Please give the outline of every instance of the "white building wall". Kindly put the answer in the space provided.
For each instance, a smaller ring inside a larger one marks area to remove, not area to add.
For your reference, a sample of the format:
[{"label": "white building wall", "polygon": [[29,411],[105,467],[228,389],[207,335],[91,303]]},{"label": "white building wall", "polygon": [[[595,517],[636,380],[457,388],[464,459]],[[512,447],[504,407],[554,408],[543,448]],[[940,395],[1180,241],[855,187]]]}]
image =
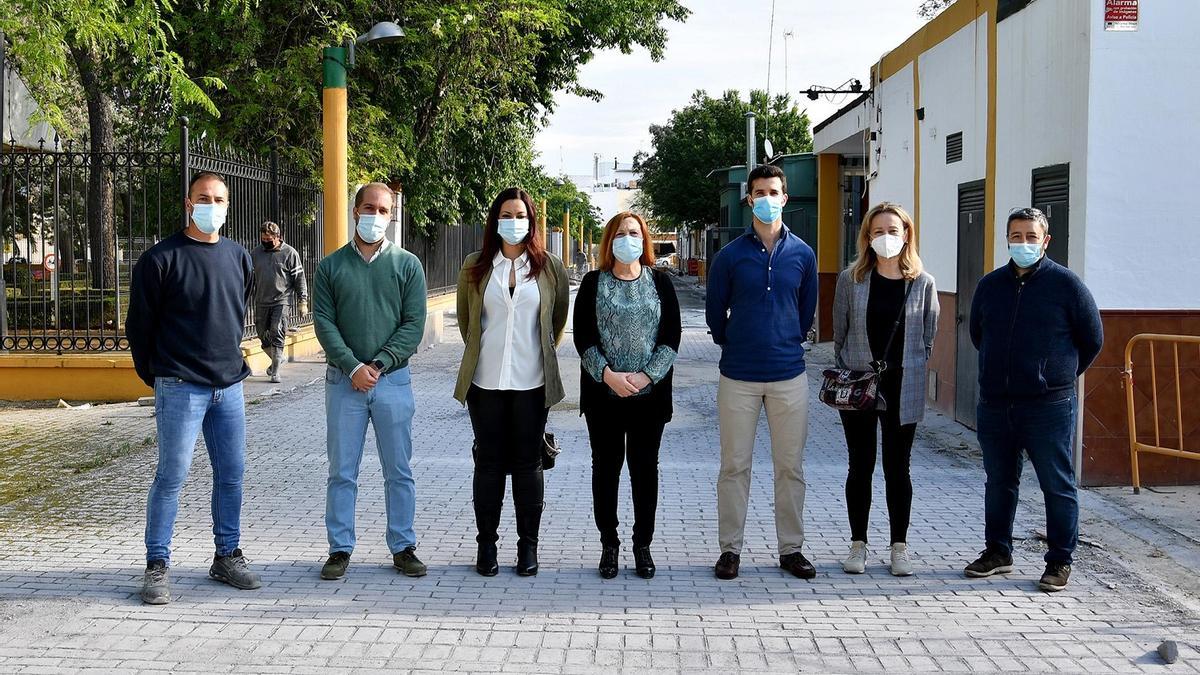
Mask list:
[{"label": "white building wall", "polygon": [[1091,132],[1087,150],[1087,200],[1086,279],[1101,308],[1180,309],[1200,307],[1200,269],[1194,254],[1200,250],[1200,217],[1196,205],[1197,183],[1200,172],[1200,136],[1196,129],[1200,116],[1200,43],[1194,32],[1200,21],[1200,2],[1140,2],[1140,22],[1137,32],[1104,32],[1103,25],[1104,0],[1090,0],[1086,27],[1091,36],[1088,123]]},{"label": "white building wall", "polygon": [[870,130],[876,133],[876,139],[871,148],[868,168],[869,182],[869,198],[872,205],[884,201],[900,202],[906,209],[911,209],[914,201],[914,137],[913,116],[914,106],[912,65],[910,64],[876,86],[874,105],[870,111]]},{"label": "white building wall", "polygon": [[[925,119],[920,123],[921,143],[921,168],[919,225],[920,232],[919,251],[926,268],[935,278],[939,291],[955,292],[957,279],[958,184],[984,179],[986,173],[987,115],[987,14],[919,56],[920,107],[925,109]],[[946,136],[957,132],[963,133],[963,160],[946,164]]]},{"label": "white building wall", "polygon": [[1089,57],[1087,40],[1095,27],[1088,17],[1088,2],[1039,0],[997,24],[996,193],[992,208],[996,222],[993,267],[1005,264],[1008,260],[1006,234],[1007,215],[1013,208],[1031,205],[1032,169],[1070,162],[1069,237],[1068,257],[1072,268],[1082,275],[1087,254],[1084,248],[1089,212],[1086,194],[1098,188],[1087,181],[1089,123],[1087,118]]}]

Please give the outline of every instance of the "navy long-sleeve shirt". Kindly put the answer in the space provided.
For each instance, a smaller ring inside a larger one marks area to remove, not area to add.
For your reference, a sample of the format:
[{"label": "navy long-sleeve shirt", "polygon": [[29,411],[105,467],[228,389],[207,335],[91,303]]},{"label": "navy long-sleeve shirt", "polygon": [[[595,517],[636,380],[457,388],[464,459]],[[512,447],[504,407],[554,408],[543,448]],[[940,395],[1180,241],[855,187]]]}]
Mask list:
[{"label": "navy long-sleeve shirt", "polygon": [[137,375],[150,387],[156,377],[177,377],[186,382],[217,388],[240,382],[251,373],[240,350],[247,304],[253,281],[251,257],[240,244],[222,236],[215,244],[193,240],[181,231],[161,241],[139,257],[132,274],[126,331]]},{"label": "navy long-sleeve shirt", "polygon": [[769,252],[751,227],[746,234],[732,241],[718,252],[708,270],[706,305],[706,320],[715,343],[723,347],[719,367],[724,376],[741,381],[772,382],[792,379],[805,371],[804,342],[814,322],[818,290],[816,258],[810,246],[785,228],[784,234]]},{"label": "navy long-sleeve shirt", "polygon": [[1103,346],[1103,331],[1099,312],[1090,292],[1076,274],[1047,258],[1043,258],[1028,274],[1019,277],[1012,263],[985,275],[976,288],[970,312],[970,332],[973,343],[979,350],[979,380],[981,400],[992,402],[1063,397],[1073,390],[1077,378],[1092,364]]}]

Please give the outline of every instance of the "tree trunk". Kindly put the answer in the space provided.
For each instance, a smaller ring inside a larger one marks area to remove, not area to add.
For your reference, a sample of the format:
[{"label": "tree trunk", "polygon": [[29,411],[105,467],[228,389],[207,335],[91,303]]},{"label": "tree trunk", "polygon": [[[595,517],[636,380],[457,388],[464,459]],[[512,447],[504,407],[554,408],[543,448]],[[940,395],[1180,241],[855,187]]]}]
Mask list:
[{"label": "tree trunk", "polygon": [[86,204],[92,287],[105,293],[115,291],[118,283],[117,273],[116,236],[114,225],[114,174],[105,154],[114,151],[114,104],[104,88],[99,71],[101,67],[100,55],[92,48],[72,45],[71,53],[77,68],[87,104],[91,155],[89,166],[87,200]]}]

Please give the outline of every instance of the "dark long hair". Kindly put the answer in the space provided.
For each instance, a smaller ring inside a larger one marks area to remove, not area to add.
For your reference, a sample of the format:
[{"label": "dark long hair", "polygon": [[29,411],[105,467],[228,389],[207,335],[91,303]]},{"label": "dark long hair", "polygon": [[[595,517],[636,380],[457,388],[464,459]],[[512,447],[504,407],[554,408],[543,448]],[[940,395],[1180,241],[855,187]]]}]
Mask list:
[{"label": "dark long hair", "polygon": [[531,196],[521,188],[511,186],[501,191],[493,201],[489,209],[484,231],[483,242],[479,257],[467,273],[472,282],[478,284],[491,269],[493,259],[501,247],[501,238],[498,233],[498,220],[502,205],[507,201],[517,199],[524,203],[530,223],[529,230],[525,240],[526,252],[529,263],[528,279],[536,278],[548,262],[548,257],[542,242],[535,205]]}]

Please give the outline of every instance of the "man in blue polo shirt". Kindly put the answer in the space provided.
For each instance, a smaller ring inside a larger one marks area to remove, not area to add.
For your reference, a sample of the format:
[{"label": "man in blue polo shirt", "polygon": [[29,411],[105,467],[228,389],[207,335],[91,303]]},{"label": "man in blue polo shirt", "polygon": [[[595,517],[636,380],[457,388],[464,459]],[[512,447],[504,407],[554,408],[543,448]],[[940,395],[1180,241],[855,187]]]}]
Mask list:
[{"label": "man in blue polo shirt", "polygon": [[708,270],[706,320],[715,343],[722,347],[718,401],[721,447],[721,466],[717,484],[720,556],[714,571],[719,579],[734,579],[738,574],[749,495],[755,436],[761,410],[765,407],[770,430],[774,470],[775,517],[781,568],[804,580],[815,577],[815,569],[801,552],[804,538],[803,511],[806,486],[802,467],[807,431],[808,388],[803,344],[814,321],[818,287],[815,255],[811,247],[782,225],[782,209],[787,200],[786,179],[781,168],[763,164],[749,173],[746,196],[753,209],[752,228],[719,251]]}]

